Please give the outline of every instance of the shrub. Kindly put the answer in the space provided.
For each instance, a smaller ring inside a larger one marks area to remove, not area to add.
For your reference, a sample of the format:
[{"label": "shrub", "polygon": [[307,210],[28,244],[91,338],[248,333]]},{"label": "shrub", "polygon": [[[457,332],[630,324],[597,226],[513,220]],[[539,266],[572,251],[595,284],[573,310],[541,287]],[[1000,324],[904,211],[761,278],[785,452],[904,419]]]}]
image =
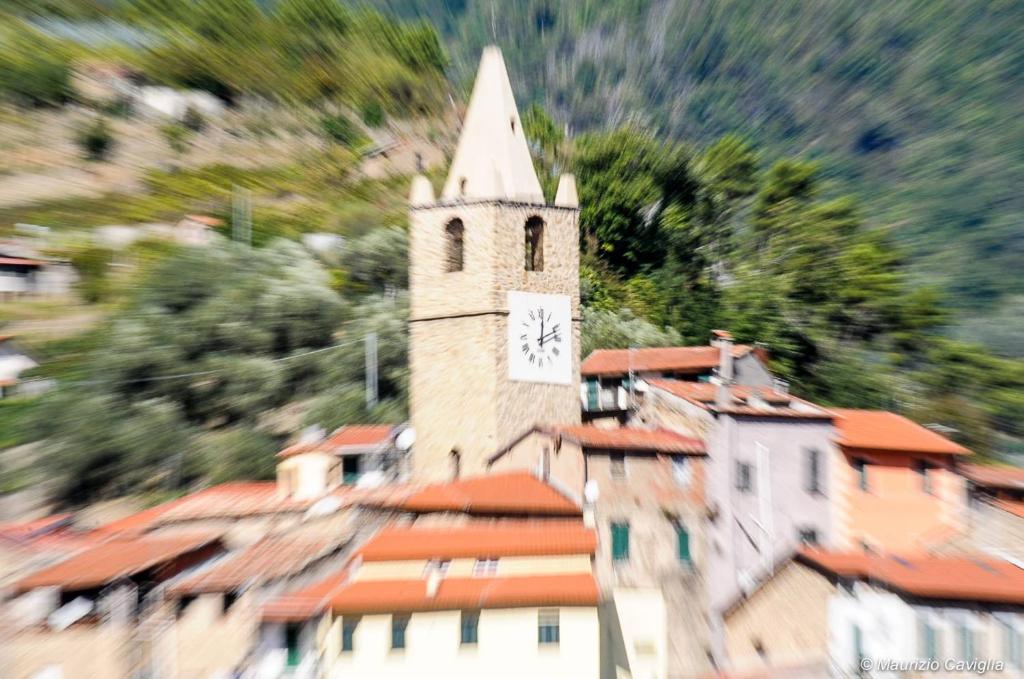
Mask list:
[{"label": "shrub", "polygon": [[358,127],[343,114],[339,113],[324,117],[321,121],[321,125],[324,132],[330,139],[349,148],[353,148],[362,142],[364,138]]},{"label": "shrub", "polygon": [[101,161],[106,160],[113,147],[114,142],[113,136],[105,119],[101,117],[93,120],[81,128],[78,132],[76,140],[83,152],[86,159],[92,161]]},{"label": "shrub", "polygon": [[182,118],[181,123],[184,127],[193,132],[199,133],[205,128],[206,122],[205,118],[199,110],[192,106],[188,106],[185,111]]}]

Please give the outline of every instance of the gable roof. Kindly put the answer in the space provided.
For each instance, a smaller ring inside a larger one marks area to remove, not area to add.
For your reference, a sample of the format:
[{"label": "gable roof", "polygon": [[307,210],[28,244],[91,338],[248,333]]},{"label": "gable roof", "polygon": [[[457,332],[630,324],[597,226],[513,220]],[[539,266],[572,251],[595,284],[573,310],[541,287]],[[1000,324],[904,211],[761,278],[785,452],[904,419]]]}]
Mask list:
[{"label": "gable roof", "polygon": [[15,582],[13,586],[18,592],[41,587],[57,587],[70,590],[100,587],[126,577],[142,573],[220,542],[219,534],[204,533],[185,536],[163,537],[143,537],[112,539],[99,542],[51,566],[42,569]]},{"label": "gable roof", "polygon": [[365,502],[370,505],[384,506],[416,513],[443,512],[455,512],[490,515],[578,516],[583,512],[578,505],[553,487],[527,471],[492,474],[424,486],[405,495],[397,494],[389,498]]},{"label": "gable roof", "polygon": [[787,393],[767,387],[733,385],[729,387],[731,402],[729,406],[722,408],[717,406],[716,401],[718,385],[713,384],[667,379],[651,379],[645,381],[649,386],[663,391],[709,411],[742,416],[832,420],[834,416],[831,412],[812,403]]},{"label": "gable roof", "polygon": [[351,572],[348,567],[299,589],[281,595],[265,603],[261,609],[262,620],[273,622],[289,622],[306,620],[324,611],[329,604],[332,595],[347,585]]},{"label": "gable roof", "polygon": [[390,527],[381,531],[364,545],[359,553],[364,562],[467,558],[490,558],[520,556],[594,554],[597,544],[596,533],[578,521],[549,522],[518,522],[499,522],[439,527]]},{"label": "gable roof", "polygon": [[[592,352],[581,364],[581,373],[584,377],[593,376],[623,376],[628,374],[631,367],[634,372],[668,372],[697,374],[711,371],[719,366],[720,351],[717,346],[693,346],[623,349],[599,349]],[[740,344],[732,347],[733,358],[740,358],[754,350],[753,346]]]},{"label": "gable roof", "polygon": [[343,454],[348,451],[356,452],[385,446],[390,443],[398,425],[390,424],[373,424],[371,425],[346,425],[338,428],[331,434],[325,438],[309,441],[300,441],[284,449],[276,455],[280,458],[285,458],[304,453],[318,451],[330,454]]},{"label": "gable roof", "polygon": [[463,200],[510,200],[520,202],[544,204],[544,196],[534,168],[505,65],[500,49],[495,46],[487,46],[483,51],[473,90],[447,180],[442,191],[442,199],[446,201]]},{"label": "gable roof", "polygon": [[834,422],[838,432],[838,444],[845,448],[908,453],[925,453],[959,455],[971,454],[968,449],[900,415],[885,411],[832,408],[832,412],[836,415]]},{"label": "gable roof", "polygon": [[443,579],[432,596],[427,594],[427,579],[403,580],[376,580],[356,581],[341,589],[331,597],[330,604],[333,611],[340,614],[407,612],[436,610],[484,609],[544,606],[596,606],[599,602],[599,591],[593,575],[589,573],[574,574],[536,575],[512,577],[452,578]]},{"label": "gable roof", "polygon": [[1024,604],[1024,569],[1007,561],[984,556],[972,557],[932,556],[906,559],[872,554],[839,552],[805,549],[796,554],[796,560],[837,577],[867,580],[908,596],[930,599],[1013,604]]},{"label": "gable roof", "polygon": [[637,452],[680,454],[691,454],[698,455],[706,453],[704,442],[696,438],[688,437],[664,428],[646,429],[635,427],[619,427],[606,429],[590,425],[576,425],[555,429],[558,434],[577,443],[583,448]]}]

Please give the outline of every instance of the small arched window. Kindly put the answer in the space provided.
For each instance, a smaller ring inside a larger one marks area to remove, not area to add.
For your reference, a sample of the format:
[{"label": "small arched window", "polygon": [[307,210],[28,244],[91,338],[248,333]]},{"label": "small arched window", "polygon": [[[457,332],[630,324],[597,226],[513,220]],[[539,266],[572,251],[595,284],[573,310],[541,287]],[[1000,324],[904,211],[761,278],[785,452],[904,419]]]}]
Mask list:
[{"label": "small arched window", "polygon": [[460,476],[461,470],[461,453],[456,449],[452,449],[449,455],[451,472],[453,480],[457,480]]},{"label": "small arched window", "polygon": [[463,176],[459,181],[459,189],[460,197],[465,197],[467,189],[467,179]]},{"label": "small arched window", "polygon": [[447,223],[445,230],[445,268],[446,272],[457,272],[463,270],[464,262],[464,229],[462,221],[456,218]]},{"label": "small arched window", "polygon": [[541,218],[536,216],[531,218],[526,222],[525,229],[525,271],[543,271],[544,222]]}]

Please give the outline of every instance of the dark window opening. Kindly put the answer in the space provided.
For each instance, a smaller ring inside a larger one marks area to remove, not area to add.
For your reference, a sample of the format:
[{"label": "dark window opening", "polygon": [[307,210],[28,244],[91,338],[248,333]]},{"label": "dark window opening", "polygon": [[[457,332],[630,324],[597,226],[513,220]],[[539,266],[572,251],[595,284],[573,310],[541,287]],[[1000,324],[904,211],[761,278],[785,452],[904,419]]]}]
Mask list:
[{"label": "dark window opening", "polygon": [[628,561],[629,557],[630,547],[629,523],[613,522],[611,526],[612,550],[612,559],[617,562]]},{"label": "dark window opening", "polygon": [[819,544],[817,531],[813,528],[801,528],[798,532],[798,539],[801,544],[812,546],[816,546]]},{"label": "dark window opening", "polygon": [[462,271],[464,266],[464,227],[462,221],[458,219],[453,219],[445,227],[446,248],[445,253],[446,260],[445,262],[446,272],[455,272]]},{"label": "dark window opening", "polygon": [[287,658],[286,662],[288,667],[297,667],[300,663],[301,657],[299,645],[300,633],[300,627],[296,624],[291,623],[285,626],[285,639]]},{"label": "dark window opening", "polygon": [[222,612],[227,613],[233,605],[234,605],[238,598],[238,594],[235,592],[227,592],[223,595],[222,606]]},{"label": "dark window opening", "polygon": [[543,259],[544,222],[538,217],[531,217],[527,222],[525,228],[525,271],[543,271],[544,264]]},{"label": "dark window opening", "polygon": [[459,190],[460,196],[464,197],[466,195],[467,183],[467,179],[463,177],[459,181]]},{"label": "dark window opening", "polygon": [[392,650],[400,650],[406,648],[406,630],[410,619],[410,615],[392,615],[391,646]]},{"label": "dark window opening", "polygon": [[349,618],[347,617],[342,619],[341,642],[341,650],[344,652],[350,652],[354,650],[354,635],[359,622],[359,618]]},{"label": "dark window opening", "polygon": [[869,492],[868,466],[867,461],[861,458],[854,459],[853,465],[858,475],[858,484],[861,491]]},{"label": "dark window opening", "polygon": [[738,461],[736,465],[736,489],[742,492],[751,492],[753,489],[753,476],[752,465],[749,463]]},{"label": "dark window opening", "polygon": [[478,643],[479,612],[475,612],[463,611],[461,619],[461,645],[474,645]]},{"label": "dark window opening", "polygon": [[817,494],[821,492],[820,470],[820,452],[816,449],[810,449],[806,451],[807,459],[807,468],[806,489],[808,492]]},{"label": "dark window opening", "polygon": [[916,468],[921,480],[921,487],[923,492],[930,495],[933,494],[933,476],[930,472],[931,466],[928,461],[922,460],[917,462]]},{"label": "dark window opening", "polygon": [[356,455],[352,455],[342,458],[342,483],[348,485],[355,484],[358,480],[360,476],[360,456]]},{"label": "dark window opening", "polygon": [[612,452],[609,456],[609,472],[612,479],[620,480],[626,478],[625,459],[625,454]]},{"label": "dark window opening", "polygon": [[449,455],[450,461],[450,466],[453,480],[457,480],[460,476],[461,470],[461,453],[456,449],[452,449]]}]

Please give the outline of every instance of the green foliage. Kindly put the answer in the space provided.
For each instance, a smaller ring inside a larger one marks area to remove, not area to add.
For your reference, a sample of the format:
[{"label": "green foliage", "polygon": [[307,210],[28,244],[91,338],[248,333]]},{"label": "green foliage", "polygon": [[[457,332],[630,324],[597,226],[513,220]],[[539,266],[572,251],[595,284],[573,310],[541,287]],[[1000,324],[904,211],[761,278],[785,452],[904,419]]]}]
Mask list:
[{"label": "green foliage", "polygon": [[[293,399],[323,390],[322,373],[328,365],[339,383],[359,381],[363,368],[347,361],[345,355],[363,355],[360,346],[333,347],[345,314],[345,302],[329,288],[330,276],[295,242],[277,241],[258,251],[232,244],[176,250],[159,259],[103,334],[103,339],[81,359],[79,378],[61,382],[58,389],[41,397],[39,408],[33,409],[32,436],[47,439],[48,454],[42,459],[46,472],[59,482],[59,498],[73,502],[130,489],[176,488],[196,480],[268,474],[277,441],[262,431],[264,418]],[[395,390],[390,373],[381,380],[386,389]],[[381,355],[390,359],[389,349],[382,346]],[[404,361],[404,342],[398,350]]]},{"label": "green foliage", "polygon": [[83,298],[90,303],[96,303],[102,301],[109,291],[109,280],[110,266],[113,260],[113,251],[97,246],[86,246],[75,250],[71,256],[71,264],[79,275],[78,287]]},{"label": "green foliage", "polygon": [[636,317],[627,309],[616,311],[593,309],[584,309],[584,314],[581,332],[581,356],[585,357],[598,348],[621,348],[680,345],[682,339],[677,332],[670,328],[659,328],[647,321]]},{"label": "green foliage", "polygon": [[102,161],[106,160],[114,145],[114,138],[106,119],[102,117],[97,117],[82,125],[76,135],[76,141],[86,159],[92,161]]},{"label": "green foliage", "polygon": [[187,106],[182,118],[181,123],[185,128],[195,133],[202,132],[206,124],[205,118],[199,110],[192,106]]},{"label": "green foliage", "polygon": [[164,124],[160,128],[161,134],[168,145],[175,154],[180,155],[187,151],[189,147],[192,131],[180,122],[172,122]]},{"label": "green foliage", "polygon": [[396,227],[379,227],[358,238],[353,239],[346,244],[342,257],[342,265],[347,274],[346,280],[353,290],[359,292],[382,292],[408,288],[408,235],[406,230]]},{"label": "green foliage", "polygon": [[326,116],[321,119],[321,126],[325,135],[334,142],[353,149],[366,141],[365,137],[357,126],[342,112]]},{"label": "green foliage", "polygon": [[0,32],[0,41],[3,45],[0,55],[0,96],[15,103],[39,106],[52,106],[62,104],[69,99],[72,93],[70,84],[71,60],[69,51],[63,43],[47,36],[27,23],[16,21],[6,21]]}]

